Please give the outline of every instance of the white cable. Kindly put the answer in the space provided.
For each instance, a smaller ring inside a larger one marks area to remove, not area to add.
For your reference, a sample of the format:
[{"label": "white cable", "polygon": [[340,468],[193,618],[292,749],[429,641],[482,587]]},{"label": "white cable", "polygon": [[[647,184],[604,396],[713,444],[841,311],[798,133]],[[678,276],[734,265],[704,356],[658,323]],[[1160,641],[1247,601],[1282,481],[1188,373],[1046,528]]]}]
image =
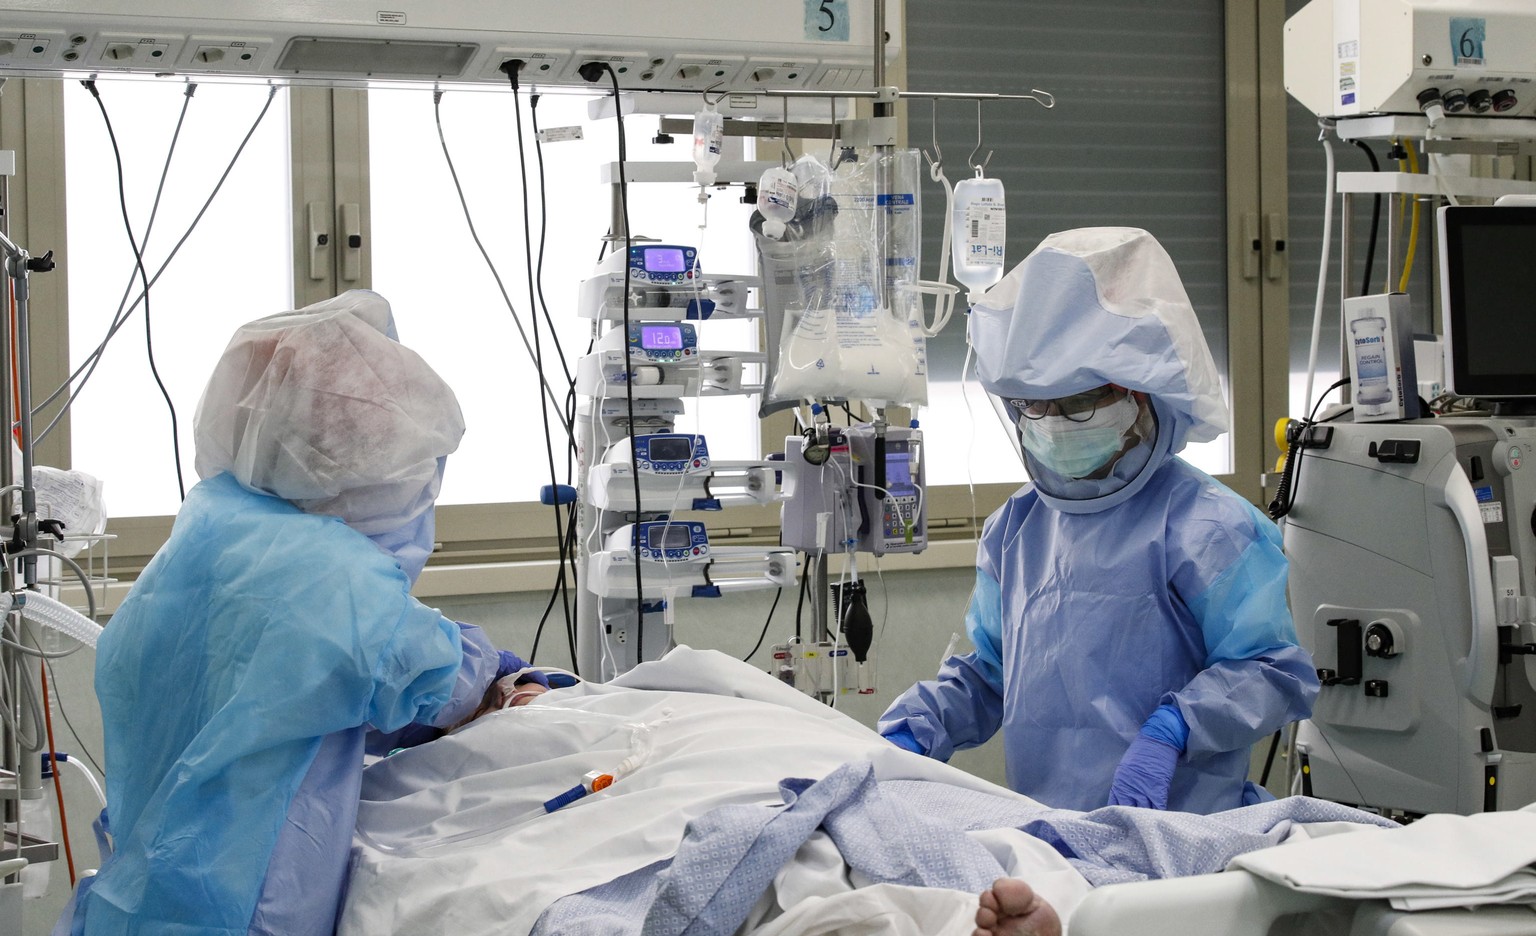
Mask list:
[{"label": "white cable", "polygon": [[969,435],[966,465],[967,484],[971,507],[970,516],[976,541],[980,540],[980,526],[977,515],[974,477],[972,467],[976,460],[975,454],[977,430],[976,420],[969,396],[969,386],[968,375],[975,350],[970,343],[968,332],[967,337],[967,348],[960,377],[960,390],[969,421]]},{"label": "white cable", "polygon": [[67,759],[60,758],[57,762],[72,765],[82,773],[103,809],[107,808],[107,803],[102,788],[93,773],[78,759],[71,757]]},{"label": "white cable", "polygon": [[[920,281],[910,287],[919,293],[919,328],[926,337],[936,337],[948,323],[952,316],[958,288],[948,282],[951,249],[953,206],[953,186],[943,172],[941,164],[930,159],[930,178],[942,185],[946,197],[941,242],[939,274],[937,280],[930,284]],[[935,299],[935,315],[931,324],[924,320],[925,314],[922,299],[923,295],[933,295]]]},{"label": "white cable", "polygon": [[1425,109],[1427,124],[1424,140],[1425,152],[1429,166],[1429,174],[1434,177],[1439,194],[1447,200],[1450,205],[1456,206],[1460,203],[1455,196],[1446,191],[1444,181],[1446,175],[1441,164],[1440,154],[1431,151],[1429,143],[1435,138],[1435,131],[1439,122],[1444,116],[1443,104],[1437,102]]},{"label": "white cable", "polygon": [[1332,234],[1333,203],[1335,194],[1336,182],[1334,153],[1327,137],[1329,126],[1327,121],[1319,121],[1320,130],[1319,139],[1325,150],[1326,160],[1325,183],[1325,206],[1323,226],[1323,235],[1307,374],[1303,399],[1303,407],[1309,406],[1312,402],[1313,387],[1318,358],[1324,305],[1328,277]]}]

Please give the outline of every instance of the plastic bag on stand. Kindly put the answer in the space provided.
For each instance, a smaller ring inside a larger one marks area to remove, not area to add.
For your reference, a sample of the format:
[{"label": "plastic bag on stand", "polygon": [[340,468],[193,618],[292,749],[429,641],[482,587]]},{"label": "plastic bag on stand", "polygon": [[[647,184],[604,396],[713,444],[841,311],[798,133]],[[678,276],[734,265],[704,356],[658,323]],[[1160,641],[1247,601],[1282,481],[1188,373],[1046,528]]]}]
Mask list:
[{"label": "plastic bag on stand", "polygon": [[830,170],[812,155],[800,158],[793,170],[800,184],[797,212],[779,241],[761,234],[761,215],[753,214],[752,225],[761,258],[768,341],[768,376],[761,416],[811,398],[826,400],[871,400],[891,404],[926,404],[926,342],[919,325],[920,295],[900,286],[916,282],[919,268],[920,219],[917,150],[902,150],[880,158],[846,159]]}]

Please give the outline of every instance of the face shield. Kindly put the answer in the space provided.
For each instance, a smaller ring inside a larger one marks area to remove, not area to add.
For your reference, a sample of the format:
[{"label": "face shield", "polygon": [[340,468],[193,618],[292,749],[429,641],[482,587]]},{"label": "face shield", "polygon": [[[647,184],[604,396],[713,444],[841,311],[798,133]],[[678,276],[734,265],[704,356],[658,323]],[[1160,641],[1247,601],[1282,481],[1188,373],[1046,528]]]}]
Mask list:
[{"label": "face shield", "polygon": [[1105,497],[1120,490],[1139,476],[1151,460],[1158,434],[1158,416],[1147,399],[1116,386],[1106,385],[1083,392],[1053,399],[1034,399],[989,395],[1034,483],[1046,493],[1062,500],[1085,501]]}]

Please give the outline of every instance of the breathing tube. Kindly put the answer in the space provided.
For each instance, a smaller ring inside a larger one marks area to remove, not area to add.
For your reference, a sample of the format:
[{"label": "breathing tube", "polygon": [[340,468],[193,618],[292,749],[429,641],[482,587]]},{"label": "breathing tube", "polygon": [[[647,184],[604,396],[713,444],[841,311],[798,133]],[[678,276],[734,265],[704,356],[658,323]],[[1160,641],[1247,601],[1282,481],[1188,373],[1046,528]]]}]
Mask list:
[{"label": "breathing tube", "polygon": [[[600,792],[639,769],[649,758],[653,749],[653,726],[658,723],[624,721],[621,717],[603,713],[533,704],[518,706],[521,714],[511,717],[526,717],[526,713],[542,711],[612,722],[629,731],[629,754],[611,771],[593,770],[583,775],[580,782],[545,801],[542,805],[490,827],[470,830],[429,840],[398,844],[383,842],[369,835],[360,826],[356,831],[357,837],[373,849],[392,855],[413,856],[450,846],[472,846],[490,843],[501,838],[503,834],[534,819],[552,813],[592,794]],[[665,719],[669,713],[664,712],[659,721]]]},{"label": "breathing tube", "polygon": [[[24,618],[57,631],[94,649],[102,630],[101,626],[68,606],[39,592],[25,591],[18,608]],[[10,612],[17,603],[15,594],[5,592],[0,598],[0,618]]]}]

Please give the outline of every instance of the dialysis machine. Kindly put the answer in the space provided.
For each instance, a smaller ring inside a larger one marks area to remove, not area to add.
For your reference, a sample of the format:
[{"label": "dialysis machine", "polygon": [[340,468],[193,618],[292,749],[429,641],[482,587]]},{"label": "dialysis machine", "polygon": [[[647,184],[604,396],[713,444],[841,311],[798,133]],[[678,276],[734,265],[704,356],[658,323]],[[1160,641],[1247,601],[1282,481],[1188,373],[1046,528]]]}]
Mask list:
[{"label": "dialysis machine", "polygon": [[1536,360],[1529,355],[1536,338],[1530,286],[1519,279],[1536,252],[1536,207],[1443,207],[1439,221],[1442,304],[1450,390],[1478,404],[1461,415],[1383,423],[1324,422],[1302,429],[1291,510],[1284,521],[1292,610],[1302,642],[1312,653],[1323,685],[1311,718],[1299,726],[1297,738],[1302,793],[1410,815],[1434,812],[1469,813],[1519,807],[1536,800]]},{"label": "dialysis machine", "polygon": [[1536,418],[1473,418],[1316,426],[1303,450],[1293,508],[1284,523],[1292,608],[1301,641],[1312,653],[1323,685],[1310,719],[1299,726],[1297,741],[1303,793],[1367,807],[1411,813],[1474,812],[1520,806],[1536,800],[1536,521]]}]

